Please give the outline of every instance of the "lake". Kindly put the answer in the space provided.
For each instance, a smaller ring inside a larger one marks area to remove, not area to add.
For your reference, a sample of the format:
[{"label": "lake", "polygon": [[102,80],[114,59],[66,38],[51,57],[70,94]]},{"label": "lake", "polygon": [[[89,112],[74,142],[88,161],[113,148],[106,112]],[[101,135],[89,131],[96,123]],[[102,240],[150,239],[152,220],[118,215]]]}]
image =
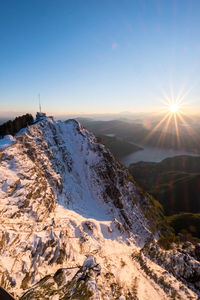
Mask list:
[{"label": "lake", "polygon": [[166,158],[171,157],[173,157],[179,155],[184,155],[199,156],[199,154],[195,154],[191,152],[182,152],[177,150],[173,150],[148,146],[144,146],[138,145],[145,148],[144,149],[130,154],[122,158],[121,161],[124,165],[128,166],[132,163],[135,163],[140,161],[149,162],[159,162]]}]

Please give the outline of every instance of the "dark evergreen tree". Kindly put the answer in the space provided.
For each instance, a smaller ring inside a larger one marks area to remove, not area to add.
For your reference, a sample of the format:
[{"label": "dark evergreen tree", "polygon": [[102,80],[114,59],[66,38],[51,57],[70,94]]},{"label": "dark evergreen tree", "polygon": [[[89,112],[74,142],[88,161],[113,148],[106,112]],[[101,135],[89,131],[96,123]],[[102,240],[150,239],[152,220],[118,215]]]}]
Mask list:
[{"label": "dark evergreen tree", "polygon": [[12,121],[10,120],[1,125],[0,126],[0,136],[9,135],[7,134],[13,135],[13,136],[23,128],[24,128],[29,125],[33,123],[34,120],[32,115],[31,114],[27,114],[25,115],[24,115],[17,117]]}]

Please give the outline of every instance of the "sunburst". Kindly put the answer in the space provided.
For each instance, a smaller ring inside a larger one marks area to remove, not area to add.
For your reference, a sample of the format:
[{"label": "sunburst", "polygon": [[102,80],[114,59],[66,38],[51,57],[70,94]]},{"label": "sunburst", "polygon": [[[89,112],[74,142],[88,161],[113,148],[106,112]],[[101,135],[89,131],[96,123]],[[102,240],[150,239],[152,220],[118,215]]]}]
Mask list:
[{"label": "sunburst", "polygon": [[[198,143],[199,139],[196,139],[197,136],[194,130],[188,125],[186,115],[184,109],[185,104],[184,99],[189,92],[185,92],[185,94],[179,93],[175,98],[172,90],[170,96],[165,92],[163,90],[163,100],[160,100],[164,103],[163,110],[164,116],[152,129],[143,141],[145,145],[149,140],[156,141],[154,144],[157,147],[163,147],[167,144],[171,145],[170,149],[183,149],[182,144],[181,126],[186,128],[187,132],[192,138],[192,139]],[[169,142],[169,134],[168,137],[168,141],[166,141],[166,137],[168,133],[171,133],[171,139]],[[197,147],[200,147],[198,144]]]}]

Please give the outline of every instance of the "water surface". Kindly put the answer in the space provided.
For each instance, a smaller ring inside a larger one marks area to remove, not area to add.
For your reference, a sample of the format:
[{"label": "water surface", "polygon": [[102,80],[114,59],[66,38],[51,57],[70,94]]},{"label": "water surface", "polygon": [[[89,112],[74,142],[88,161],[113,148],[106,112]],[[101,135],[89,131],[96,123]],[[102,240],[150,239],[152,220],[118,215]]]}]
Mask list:
[{"label": "water surface", "polygon": [[121,162],[127,166],[128,166],[132,163],[135,163],[140,161],[149,162],[159,162],[166,158],[171,157],[173,157],[179,155],[184,155],[199,156],[199,154],[195,154],[191,152],[182,152],[177,150],[173,150],[148,146],[144,146],[138,145],[144,148],[144,150],[141,150],[130,154],[126,156],[121,159]]}]

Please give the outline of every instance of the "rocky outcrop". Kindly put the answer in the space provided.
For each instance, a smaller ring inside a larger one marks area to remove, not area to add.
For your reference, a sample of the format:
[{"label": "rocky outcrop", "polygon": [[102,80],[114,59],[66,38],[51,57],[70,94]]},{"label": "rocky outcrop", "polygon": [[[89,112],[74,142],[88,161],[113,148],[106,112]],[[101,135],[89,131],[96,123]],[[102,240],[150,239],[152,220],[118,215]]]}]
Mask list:
[{"label": "rocky outcrop", "polygon": [[195,247],[190,243],[186,246],[182,248],[175,249],[166,251],[162,250],[157,244],[153,243],[154,244],[146,245],[143,249],[143,253],[148,257],[158,264],[162,266],[169,272],[174,275],[177,279],[181,281],[185,284],[197,291],[200,291],[200,263],[195,255],[196,249],[198,249],[198,243],[196,247]]},{"label": "rocky outcrop", "polygon": [[84,262],[82,267],[64,268],[58,269],[54,275],[49,275],[45,277],[36,284],[32,289],[27,292],[20,298],[21,300],[44,299],[80,299],[84,300],[91,299],[99,300],[101,299],[99,291],[97,286],[96,279],[100,274],[100,265],[96,264],[95,260],[92,256],[88,256]]}]

